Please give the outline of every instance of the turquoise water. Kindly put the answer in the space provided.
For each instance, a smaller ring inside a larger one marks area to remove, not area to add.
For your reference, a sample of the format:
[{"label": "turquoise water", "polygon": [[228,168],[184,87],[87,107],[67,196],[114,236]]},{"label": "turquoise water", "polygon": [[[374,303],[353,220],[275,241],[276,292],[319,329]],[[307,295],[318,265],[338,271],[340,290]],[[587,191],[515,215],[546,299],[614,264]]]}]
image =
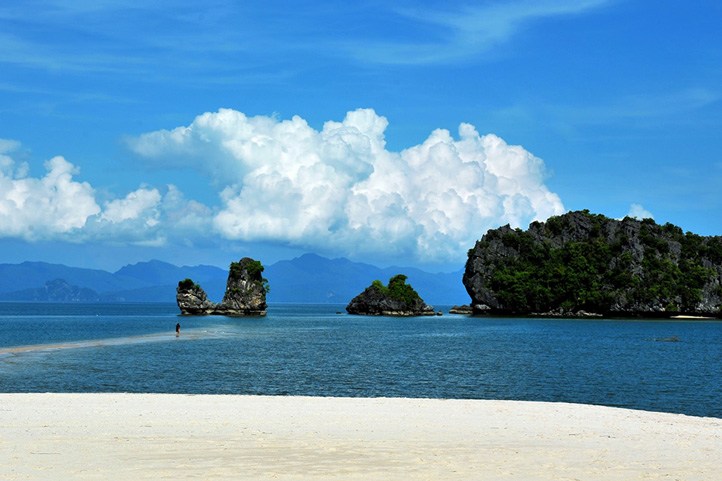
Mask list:
[{"label": "turquoise water", "polygon": [[[272,305],[264,318],[179,317],[173,304],[40,304],[0,303],[0,392],[119,392],[220,393],[283,395],[505,399],[576,402],[722,418],[722,321],[647,321],[478,318],[447,314],[441,317],[397,318],[359,317],[340,314],[344,306]],[[176,321],[182,324],[181,336],[175,337]]]}]

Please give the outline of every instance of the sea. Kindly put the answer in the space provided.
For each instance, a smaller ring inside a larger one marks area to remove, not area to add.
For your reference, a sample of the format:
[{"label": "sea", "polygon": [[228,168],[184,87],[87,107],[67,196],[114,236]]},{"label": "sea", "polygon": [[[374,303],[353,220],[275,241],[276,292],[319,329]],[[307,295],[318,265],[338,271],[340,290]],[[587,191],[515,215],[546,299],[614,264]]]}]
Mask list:
[{"label": "sea", "polygon": [[[339,397],[391,397],[518,400],[581,403],[722,418],[722,320],[646,320],[499,318],[452,315],[404,318],[348,316],[342,305],[270,305],[266,317],[180,316],[176,304],[96,304],[0,303],[0,392],[102,392],[332,396]],[[180,336],[175,333],[176,323],[181,323]],[[435,306],[446,312],[449,306]]]}]

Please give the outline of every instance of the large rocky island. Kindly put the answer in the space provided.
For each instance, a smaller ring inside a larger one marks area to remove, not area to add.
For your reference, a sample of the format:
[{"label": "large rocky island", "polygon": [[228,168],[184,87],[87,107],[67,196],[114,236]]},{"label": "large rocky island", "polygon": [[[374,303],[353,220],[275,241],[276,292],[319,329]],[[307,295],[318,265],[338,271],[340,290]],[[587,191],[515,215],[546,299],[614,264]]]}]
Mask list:
[{"label": "large rocky island", "polygon": [[434,308],[426,304],[413,287],[406,283],[407,276],[399,274],[390,279],[386,287],[381,281],[376,280],[360,294],[353,298],[346,308],[348,314],[369,315],[402,316],[435,315]]},{"label": "large rocky island", "polygon": [[488,231],[469,252],[463,282],[471,298],[474,313],[570,316],[602,315],[615,316],[670,317],[680,315],[722,317],[722,237],[705,237],[686,232],[673,224],[658,225],[651,219],[638,220],[628,217],[622,220],[615,220],[584,210],[549,218],[546,222],[534,222],[524,231],[506,226]]},{"label": "large rocky island", "polygon": [[176,299],[182,315],[215,315],[238,316],[262,316],[266,314],[266,294],[268,290],[267,281],[261,276],[264,269],[260,261],[246,257],[237,262],[231,262],[224,296],[221,303],[215,303],[209,300],[201,286],[189,279],[184,279],[178,283]]}]

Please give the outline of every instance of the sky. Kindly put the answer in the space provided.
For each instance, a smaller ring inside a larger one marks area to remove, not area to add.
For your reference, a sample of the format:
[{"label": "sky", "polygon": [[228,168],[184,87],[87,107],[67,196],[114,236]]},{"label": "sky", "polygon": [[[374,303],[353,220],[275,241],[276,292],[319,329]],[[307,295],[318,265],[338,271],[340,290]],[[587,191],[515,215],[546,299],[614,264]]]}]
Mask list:
[{"label": "sky", "polygon": [[71,0],[4,0],[0,6],[0,263],[43,261],[110,270],[154,258],[178,265],[223,265],[248,255],[268,264],[309,252],[381,265],[417,266],[434,272],[463,268],[468,249],[489,229],[508,224],[518,227],[572,210],[585,209],[614,218],[647,217],[703,235],[722,235],[722,5],[719,1],[580,0],[283,2]]}]

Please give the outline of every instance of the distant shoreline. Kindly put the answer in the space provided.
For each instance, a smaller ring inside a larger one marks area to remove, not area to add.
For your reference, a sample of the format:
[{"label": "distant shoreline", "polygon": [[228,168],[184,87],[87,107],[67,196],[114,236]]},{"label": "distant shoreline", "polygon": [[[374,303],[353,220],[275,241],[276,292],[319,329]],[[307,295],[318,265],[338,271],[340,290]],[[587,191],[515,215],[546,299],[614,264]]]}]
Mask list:
[{"label": "distant shoreline", "polygon": [[[553,319],[606,320],[722,320],[722,317],[690,314],[641,313],[637,312],[608,314],[588,313],[570,313],[566,314],[554,313],[529,313],[525,314],[470,312],[461,312],[458,308],[465,306],[458,303],[438,303],[434,306],[435,310],[440,311],[445,315],[466,316],[481,318]],[[177,308],[176,301],[61,301],[34,301],[0,300],[0,305],[24,305],[39,306],[48,305],[71,306],[94,306],[101,305],[124,306],[165,306]],[[334,312],[342,312],[346,304],[338,302],[308,302],[272,301],[268,303],[268,309],[293,306],[313,306],[335,308]],[[458,312],[449,312],[454,308]],[[177,315],[181,315],[179,310]]]}]

